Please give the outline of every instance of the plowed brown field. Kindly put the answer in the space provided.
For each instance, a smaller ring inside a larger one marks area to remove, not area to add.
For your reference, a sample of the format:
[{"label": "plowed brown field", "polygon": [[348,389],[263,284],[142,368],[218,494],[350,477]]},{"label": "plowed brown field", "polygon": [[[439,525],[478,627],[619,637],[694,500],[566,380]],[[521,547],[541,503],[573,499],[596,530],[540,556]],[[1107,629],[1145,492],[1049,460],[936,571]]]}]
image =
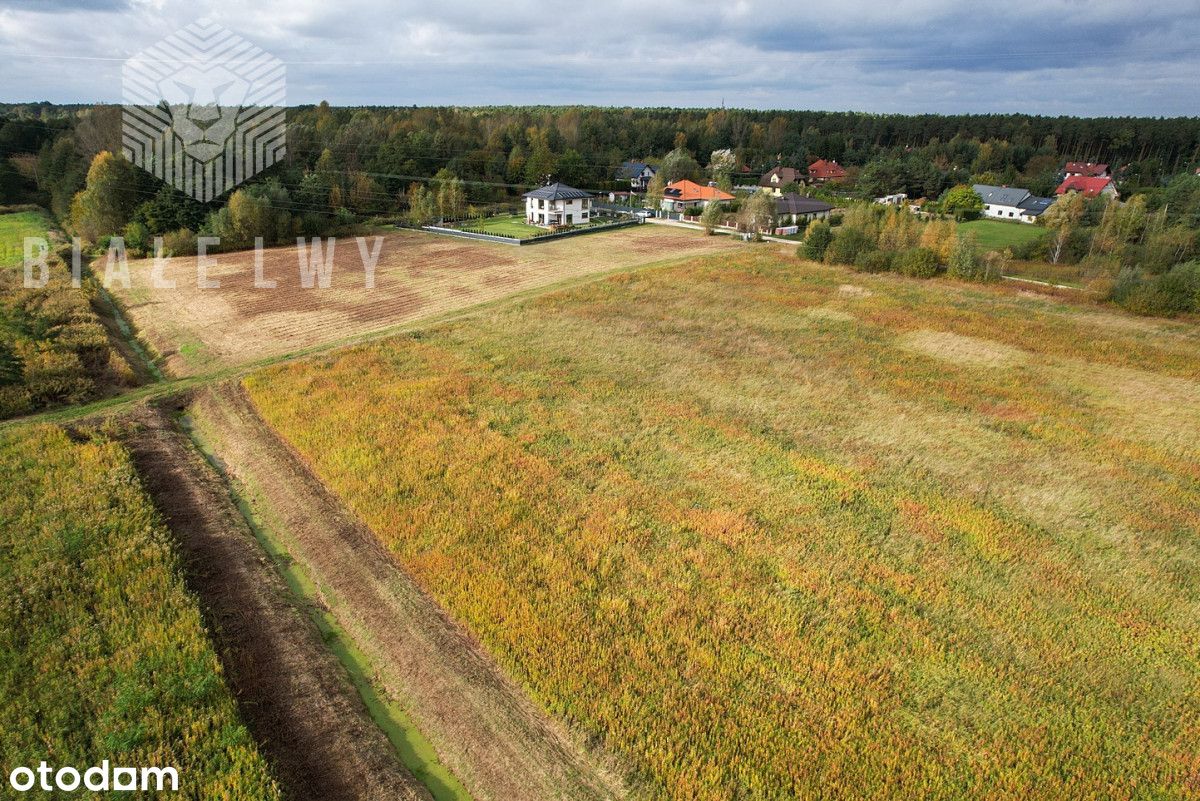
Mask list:
[{"label": "plowed brown field", "polygon": [[[375,272],[375,288],[368,288],[358,245],[353,238],[338,239],[329,287],[302,287],[298,247],[288,246],[264,251],[262,277],[277,282],[275,289],[256,288],[253,251],[214,255],[205,277],[220,287],[200,288],[195,257],[168,259],[161,276],[177,285],[172,289],[152,287],[152,260],[131,261],[129,289],[114,281],[113,290],[122,299],[141,334],[163,357],[167,371],[176,376],[193,375],[322,344],[338,342],[421,318],[435,316],[526,290],[600,272],[740,247],[728,237],[706,237],[694,231],[648,225],[522,247],[453,239],[409,230],[386,233]],[[106,265],[101,261],[95,268],[102,276]]]}]

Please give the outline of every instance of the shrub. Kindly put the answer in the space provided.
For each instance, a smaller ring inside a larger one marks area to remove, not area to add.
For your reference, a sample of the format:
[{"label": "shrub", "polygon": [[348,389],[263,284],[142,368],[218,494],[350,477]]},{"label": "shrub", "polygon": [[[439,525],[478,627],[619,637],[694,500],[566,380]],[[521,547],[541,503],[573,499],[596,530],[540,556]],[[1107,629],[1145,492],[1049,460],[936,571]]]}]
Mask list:
[{"label": "shrub", "polygon": [[1168,272],[1157,276],[1147,277],[1138,269],[1122,270],[1112,291],[1112,300],[1133,313],[1150,316],[1172,316],[1200,309],[1200,262],[1193,261],[1177,265]]},{"label": "shrub", "polygon": [[917,247],[901,253],[896,259],[896,270],[906,276],[918,278],[929,278],[938,274],[940,267],[938,257],[933,251],[927,248]]},{"label": "shrub", "polygon": [[33,400],[28,390],[21,386],[0,386],[0,418],[5,418],[27,413],[33,410]]},{"label": "shrub", "polygon": [[893,267],[894,254],[888,252],[875,250],[876,251],[861,251],[855,260],[854,267],[857,271],[871,273],[889,272]]},{"label": "shrub", "polygon": [[56,350],[49,342],[20,342],[17,347],[17,354],[22,362],[23,380],[32,399],[39,404],[61,402],[76,403],[86,399],[93,390],[93,384],[86,374],[79,355],[73,352]]},{"label": "shrub", "polygon": [[833,239],[833,234],[830,225],[819,220],[811,222],[806,230],[805,240],[798,250],[798,256],[816,261],[821,261]]},{"label": "shrub", "polygon": [[945,192],[939,200],[942,211],[953,214],[958,220],[971,220],[978,219],[983,209],[983,203],[981,198],[970,185],[962,184],[953,187]]},{"label": "shrub", "polygon": [[982,271],[979,277],[979,281],[988,282],[998,281],[1006,273],[1010,271],[1013,259],[1011,250],[1007,248],[1001,251],[988,251],[982,255]]},{"label": "shrub", "polygon": [[102,325],[94,319],[82,319],[69,322],[51,329],[50,335],[58,349],[67,349],[77,353],[86,371],[95,374],[108,365],[111,353],[109,346],[107,333]]},{"label": "shrub", "polygon": [[1041,261],[1047,259],[1049,246],[1050,232],[1046,231],[1037,237],[1032,239],[1016,243],[1011,246],[1012,256],[1017,259],[1024,261]]},{"label": "shrub", "polygon": [[167,233],[163,238],[163,250],[165,256],[192,256],[197,254],[197,234],[189,229],[180,229]]},{"label": "shrub", "polygon": [[853,265],[861,252],[874,249],[875,245],[873,238],[863,230],[852,227],[842,227],[827,249],[824,258],[825,262],[834,264]]},{"label": "shrub", "polygon": [[146,226],[140,222],[134,221],[126,225],[123,234],[126,246],[130,255],[145,255],[149,250],[152,244],[152,239]]},{"label": "shrub", "polygon": [[962,281],[983,281],[984,271],[983,259],[979,259],[979,249],[974,233],[966,236],[960,236],[954,243],[946,269],[947,275],[953,278],[958,278]]}]

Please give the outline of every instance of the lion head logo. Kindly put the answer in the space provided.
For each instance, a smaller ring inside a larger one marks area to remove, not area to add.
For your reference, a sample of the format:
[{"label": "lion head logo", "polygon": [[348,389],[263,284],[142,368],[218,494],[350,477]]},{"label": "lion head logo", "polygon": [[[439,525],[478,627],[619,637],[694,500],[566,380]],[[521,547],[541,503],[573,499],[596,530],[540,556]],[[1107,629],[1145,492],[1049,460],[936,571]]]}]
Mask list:
[{"label": "lion head logo", "polygon": [[279,160],[285,153],[284,65],[263,51],[217,24],[201,19],[127,60],[123,70],[122,145],[126,158],[198,200],[208,202]]}]

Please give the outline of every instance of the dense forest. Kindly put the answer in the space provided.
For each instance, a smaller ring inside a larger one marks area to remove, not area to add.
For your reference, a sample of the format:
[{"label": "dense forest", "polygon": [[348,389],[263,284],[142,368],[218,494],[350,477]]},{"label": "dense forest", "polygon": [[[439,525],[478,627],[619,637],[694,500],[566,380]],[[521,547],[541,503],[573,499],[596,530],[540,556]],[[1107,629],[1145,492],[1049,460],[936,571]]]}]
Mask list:
[{"label": "dense forest", "polygon": [[[1112,163],[1121,181],[1133,187],[1155,186],[1167,176],[1200,164],[1200,118],[1055,118],[1021,115],[882,115],[844,112],[654,109],[565,107],[406,108],[335,108],[323,104],[289,110],[288,159],[270,172],[292,195],[297,210],[331,211],[328,197],[315,198],[315,190],[339,189],[341,206],[365,213],[389,210],[414,181],[430,179],[445,168],[465,182],[467,203],[495,202],[552,176],[588,189],[611,188],[617,166],[627,159],[654,159],[682,146],[703,166],[713,151],[732,149],[739,163],[757,174],[779,163],[802,167],[818,158],[835,159],[850,168],[889,162],[912,165],[895,169],[906,186],[885,188],[930,196],[973,175],[990,174],[1000,182],[1021,178],[1043,192],[1065,159]],[[17,202],[13,192],[29,191],[31,177],[41,192],[58,192],[57,207],[81,187],[90,158],[102,149],[116,150],[119,142],[119,106],[0,105],[0,156],[22,158],[41,153],[40,170],[7,163],[0,167],[0,202]]]}]

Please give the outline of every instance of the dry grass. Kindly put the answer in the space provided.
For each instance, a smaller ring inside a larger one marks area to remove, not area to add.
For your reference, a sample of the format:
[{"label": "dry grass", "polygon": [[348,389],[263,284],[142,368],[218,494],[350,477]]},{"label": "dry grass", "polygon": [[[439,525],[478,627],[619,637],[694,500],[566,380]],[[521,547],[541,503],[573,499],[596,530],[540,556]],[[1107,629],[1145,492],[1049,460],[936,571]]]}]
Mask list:
[{"label": "dry grass", "polygon": [[[131,263],[131,288],[115,287],[141,333],[165,360],[169,373],[189,375],[349,337],[468,306],[528,289],[593,273],[738,246],[727,237],[703,237],[688,231],[648,225],[522,247],[469,241],[408,231],[386,234],[372,289],[367,289],[359,249],[353,239],[339,240],[330,287],[302,288],[296,247],[273,248],[265,252],[263,276],[278,283],[276,289],[255,289],[252,251],[215,256],[218,265],[208,270],[207,280],[220,282],[220,288],[199,288],[194,257],[170,259],[162,276],[176,282],[176,289],[153,289],[150,260]],[[104,260],[94,266],[99,276],[105,274]]]},{"label": "dry grass", "polygon": [[920,330],[904,336],[900,341],[901,346],[932,357],[958,364],[965,364],[995,367],[1011,367],[1024,361],[1024,355],[1020,350],[994,341],[940,331]]},{"label": "dry grass", "polygon": [[1186,323],[1157,322],[1148,328],[1109,324],[1106,314],[992,288],[856,275],[862,293],[842,290],[847,273],[759,251],[611,278],[426,332],[264,371],[246,382],[259,409],[433,595],[553,712],[581,726],[636,764],[653,794],[675,798],[1195,798],[1200,790],[1200,426],[1194,390],[1200,375],[1200,331]]}]

